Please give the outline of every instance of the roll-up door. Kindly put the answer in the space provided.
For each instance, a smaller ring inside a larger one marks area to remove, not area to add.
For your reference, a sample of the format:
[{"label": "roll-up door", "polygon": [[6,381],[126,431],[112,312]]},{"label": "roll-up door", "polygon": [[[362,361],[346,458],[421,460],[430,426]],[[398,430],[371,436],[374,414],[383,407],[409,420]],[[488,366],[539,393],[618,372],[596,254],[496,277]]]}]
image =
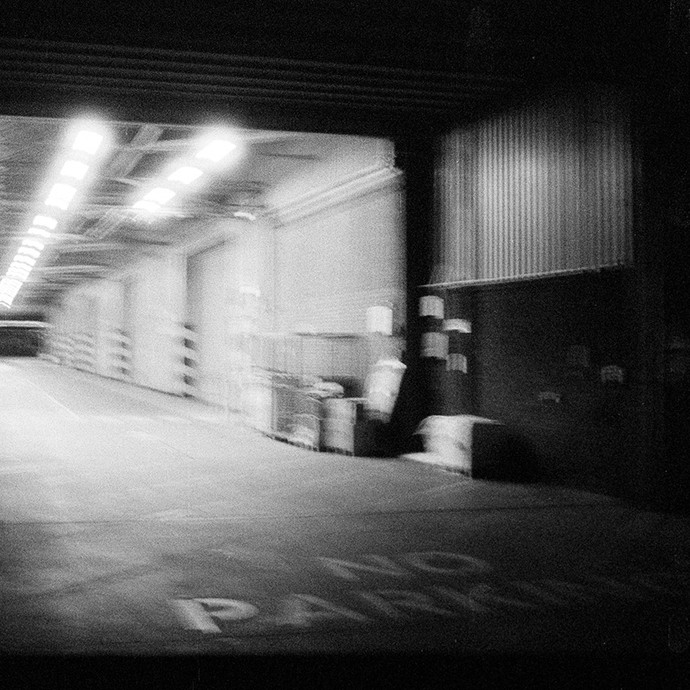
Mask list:
[{"label": "roll-up door", "polygon": [[225,328],[226,323],[225,276],[225,253],[223,245],[201,252],[190,257],[188,263],[188,323],[195,336],[196,363],[194,380],[196,397],[213,404],[222,405],[226,403],[227,372],[227,348]]},{"label": "roll-up door", "polygon": [[127,350],[130,354],[129,369],[130,374],[134,373],[137,366],[137,362],[135,342],[136,337],[135,318],[135,311],[136,307],[135,300],[135,279],[131,277],[125,280],[123,284],[122,297],[122,334]]}]

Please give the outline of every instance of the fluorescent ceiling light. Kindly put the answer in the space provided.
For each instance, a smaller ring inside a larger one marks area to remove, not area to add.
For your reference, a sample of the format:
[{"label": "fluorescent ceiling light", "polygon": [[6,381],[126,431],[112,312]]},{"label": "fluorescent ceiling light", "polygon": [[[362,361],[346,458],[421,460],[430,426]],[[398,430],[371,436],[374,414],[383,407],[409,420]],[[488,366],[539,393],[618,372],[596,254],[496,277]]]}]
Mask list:
[{"label": "fluorescent ceiling light", "polygon": [[46,205],[57,207],[66,211],[76,192],[76,188],[66,184],[60,183],[56,183],[52,188],[46,201]]},{"label": "fluorescent ceiling light", "polygon": [[18,280],[5,277],[0,283],[0,289],[4,292],[10,291],[17,290],[23,285],[23,281]]},{"label": "fluorescent ceiling light", "polygon": [[160,205],[153,202],[152,201],[140,200],[133,205],[133,208],[138,209],[152,213],[154,213],[160,210]]},{"label": "fluorescent ceiling light", "polygon": [[36,259],[18,254],[14,258],[13,262],[20,263],[24,263],[29,265],[33,267],[36,263]]},{"label": "fluorescent ceiling light", "polygon": [[49,216],[41,215],[37,215],[33,220],[33,225],[42,226],[47,228],[51,230],[55,229],[57,225],[57,220]]},{"label": "fluorescent ceiling light", "polygon": [[9,268],[6,274],[7,277],[17,279],[23,281],[27,280],[30,273],[29,267],[26,267],[26,270],[22,270],[19,268]]},{"label": "fluorescent ceiling light", "polygon": [[40,255],[41,252],[36,249],[24,246],[19,247],[17,254],[26,255],[37,259]]},{"label": "fluorescent ceiling light", "polygon": [[257,217],[253,214],[249,212],[243,211],[238,211],[233,213],[234,217],[248,219],[246,220],[255,221]]},{"label": "fluorescent ceiling light", "polygon": [[13,298],[21,287],[24,282],[13,279],[5,278],[0,283],[0,290],[3,294]]},{"label": "fluorescent ceiling light", "polygon": [[22,241],[22,246],[32,247],[41,251],[45,248],[45,244],[35,239],[27,238]]},{"label": "fluorescent ceiling light", "polygon": [[64,177],[70,177],[79,180],[83,180],[88,170],[89,166],[83,162],[71,160],[67,160],[64,164],[59,174]]},{"label": "fluorescent ceiling light", "polygon": [[26,270],[30,271],[31,267],[24,263],[13,260],[11,264],[10,263],[10,268],[18,268],[21,270]]},{"label": "fluorescent ceiling light", "polygon": [[168,181],[179,182],[185,184],[189,184],[199,178],[204,173],[199,168],[188,166],[182,166],[167,177]]},{"label": "fluorescent ceiling light", "polygon": [[196,158],[217,162],[221,160],[238,147],[236,144],[230,141],[222,139],[215,139],[205,146],[202,150],[197,153]]},{"label": "fluorescent ceiling light", "polygon": [[83,130],[78,133],[72,146],[73,150],[82,151],[92,155],[97,152],[104,138],[102,134],[89,130]]},{"label": "fluorescent ceiling light", "polygon": [[172,199],[176,193],[172,190],[167,188],[159,187],[152,190],[144,196],[143,200],[155,203],[161,205],[166,203]]},{"label": "fluorescent ceiling light", "polygon": [[47,238],[51,237],[51,233],[46,230],[42,228],[33,227],[28,230],[28,234],[37,235]]}]

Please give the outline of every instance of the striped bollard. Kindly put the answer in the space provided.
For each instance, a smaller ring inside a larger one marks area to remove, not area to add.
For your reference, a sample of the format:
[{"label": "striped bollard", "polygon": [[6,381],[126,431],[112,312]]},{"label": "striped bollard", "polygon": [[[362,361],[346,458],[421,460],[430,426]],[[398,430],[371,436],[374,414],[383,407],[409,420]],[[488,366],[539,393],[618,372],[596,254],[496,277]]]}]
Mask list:
[{"label": "striped bollard", "polygon": [[117,379],[125,381],[129,379],[131,375],[131,340],[123,329],[116,329],[113,333],[113,349],[114,367]]},{"label": "striped bollard", "polygon": [[192,397],[196,391],[197,377],[197,336],[193,326],[189,324],[185,324],[183,332],[183,395],[186,397]]},{"label": "striped bollard", "polygon": [[95,373],[95,355],[94,338],[92,334],[85,332],[80,332],[75,339],[75,365],[77,369],[91,373]]}]

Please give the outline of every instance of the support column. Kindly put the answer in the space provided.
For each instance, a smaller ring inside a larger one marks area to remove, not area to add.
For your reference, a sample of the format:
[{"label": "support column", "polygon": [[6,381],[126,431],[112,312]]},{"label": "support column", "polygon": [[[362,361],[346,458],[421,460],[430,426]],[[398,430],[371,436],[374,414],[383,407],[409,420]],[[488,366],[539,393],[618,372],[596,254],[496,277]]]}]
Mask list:
[{"label": "support column", "polygon": [[435,396],[434,383],[430,381],[421,358],[423,327],[422,319],[419,314],[419,301],[424,292],[418,287],[429,282],[431,277],[434,222],[434,170],[435,138],[432,133],[419,132],[413,137],[400,138],[396,143],[396,167],[404,172],[405,182],[404,186],[406,226],[406,278],[407,302],[406,325],[406,348],[402,358],[407,367],[388,429],[389,433],[385,444],[389,453],[398,454],[414,449],[414,433],[421,420],[433,412]]}]

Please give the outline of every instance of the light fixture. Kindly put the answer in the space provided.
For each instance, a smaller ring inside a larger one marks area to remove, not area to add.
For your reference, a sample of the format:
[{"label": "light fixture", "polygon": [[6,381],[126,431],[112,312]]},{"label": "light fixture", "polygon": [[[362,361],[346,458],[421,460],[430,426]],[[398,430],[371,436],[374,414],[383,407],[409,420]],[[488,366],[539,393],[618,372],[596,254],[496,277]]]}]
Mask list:
[{"label": "light fixture", "polygon": [[5,277],[0,282],[0,291],[13,295],[22,287],[23,281],[16,279]]},{"label": "light fixture", "polygon": [[13,266],[9,268],[7,272],[6,277],[17,279],[23,281],[27,280],[31,272],[31,267],[24,264],[17,266]]},{"label": "light fixture", "polygon": [[30,268],[26,266],[26,271],[16,267],[10,267],[5,275],[9,278],[14,278],[23,281],[27,279],[30,273]]},{"label": "light fixture", "polygon": [[73,160],[67,160],[64,164],[60,172],[60,176],[73,178],[79,180],[83,180],[90,166],[82,162]]},{"label": "light fixture", "polygon": [[51,233],[46,230],[42,228],[36,227],[32,227],[28,230],[28,234],[37,235],[47,238],[51,237]]},{"label": "light fixture", "polygon": [[167,179],[173,182],[179,182],[183,184],[190,184],[199,178],[204,173],[201,169],[191,166],[182,166],[169,175]]},{"label": "light fixture", "polygon": [[196,158],[204,160],[209,160],[213,162],[218,162],[224,158],[237,148],[237,144],[224,139],[214,139],[205,146],[196,154]]},{"label": "light fixture", "polygon": [[257,217],[253,214],[249,212],[245,211],[237,211],[233,213],[233,216],[237,218],[242,218],[246,219],[250,221],[255,221]]},{"label": "light fixture", "polygon": [[19,247],[17,254],[20,255],[26,255],[32,257],[36,259],[40,256],[40,251],[34,248],[27,247],[23,245]]},{"label": "light fixture", "polygon": [[53,217],[42,215],[38,215],[34,217],[32,224],[36,226],[42,226],[47,228],[50,230],[54,230],[57,225],[57,220]]},{"label": "light fixture", "polygon": [[76,188],[66,184],[60,183],[53,184],[53,186],[45,203],[49,206],[54,206],[66,211],[76,192]]},{"label": "light fixture", "polygon": [[40,251],[44,250],[45,244],[37,240],[31,238],[27,238],[22,241],[22,246],[32,247]]},{"label": "light fixture", "polygon": [[[62,164],[58,178],[67,178],[80,182],[85,179],[89,171],[89,164],[83,161],[84,154],[93,156],[100,150],[106,138],[106,130],[97,121],[82,121],[74,125],[71,131],[71,148],[82,155],[69,156]],[[16,294],[29,275],[45,246],[42,241],[29,237],[23,240],[5,276],[0,283],[0,299],[5,306],[9,307]],[[77,193],[77,186],[60,181],[52,185],[44,204],[66,211]],[[51,215],[38,214],[34,217],[32,225],[26,234],[47,238],[51,237],[51,231],[55,230],[58,224],[57,219]]]},{"label": "light fixture", "polygon": [[77,134],[73,143],[72,148],[77,151],[81,151],[91,155],[95,154],[100,147],[104,139],[103,135],[92,130],[84,129]]},{"label": "light fixture", "polygon": [[32,267],[36,264],[36,259],[26,256],[20,254],[16,254],[13,260],[13,263],[23,263],[27,264]]},{"label": "light fixture", "polygon": [[151,213],[154,213],[160,210],[160,205],[153,202],[144,200],[140,200],[133,205],[133,208],[137,209]]},{"label": "light fixture", "polygon": [[164,204],[171,200],[176,195],[175,191],[167,188],[159,187],[148,192],[143,198],[143,201],[148,201],[160,205]]}]

